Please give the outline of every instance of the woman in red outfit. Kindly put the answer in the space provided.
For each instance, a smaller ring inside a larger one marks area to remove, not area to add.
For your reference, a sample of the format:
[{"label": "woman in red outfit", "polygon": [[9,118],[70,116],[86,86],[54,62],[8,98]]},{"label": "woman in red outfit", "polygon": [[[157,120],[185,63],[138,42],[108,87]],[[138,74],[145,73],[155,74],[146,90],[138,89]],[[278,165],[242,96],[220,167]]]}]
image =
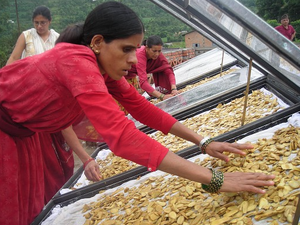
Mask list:
[{"label": "woman in red outfit", "polygon": [[[87,162],[91,157],[86,153],[71,126],[61,132],[51,133],[43,132],[39,132],[39,138],[42,145],[44,161],[45,200],[45,205],[69,179],[73,175],[74,167],[73,149],[83,163]],[[22,58],[42,53],[54,47],[59,34],[52,29],[48,30],[52,20],[52,17],[50,11],[46,6],[39,6],[33,11],[32,20],[35,27],[26,31],[25,31],[19,36],[14,49],[6,64],[6,66]],[[100,173],[98,164],[92,160],[85,168],[85,174],[89,180],[98,181],[100,178]]]},{"label": "woman in red outfit", "polygon": [[4,67],[0,71],[0,148],[1,160],[0,173],[1,177],[0,192],[0,224],[30,224],[43,208],[44,187],[43,172],[43,150],[39,147],[40,141],[36,132],[58,132],[68,127],[85,114],[113,152],[119,156],[147,167],[150,172],[157,169],[177,175],[207,185],[203,188],[209,191],[237,192],[246,191],[257,193],[266,193],[259,187],[274,185],[274,176],[257,173],[218,173],[188,161],[171,152],[165,147],[136,128],[134,123],[126,117],[117,104],[114,99],[120,102],[132,116],[142,123],[148,126],[166,133],[171,133],[201,146],[209,155],[228,161],[228,156],[221,154],[225,151],[244,155],[243,149],[253,147],[248,144],[213,142],[209,141],[186,127],[171,116],[158,108],[143,97],[124,78],[133,64],[137,63],[136,50],[140,45],[143,38],[144,30],[142,23],[133,11],[121,3],[114,1],[104,3],[98,6],[88,15],[83,26],[71,26],[61,33],[56,46],[52,49],[44,53],[23,59]]},{"label": "woman in red outfit", "polygon": [[[129,80],[134,78],[138,76],[140,88],[147,92],[148,94],[161,100],[164,100],[178,94],[175,77],[172,67],[169,64],[167,59],[162,53],[162,49],[163,43],[161,38],[157,36],[151,36],[144,42],[144,46],[138,49],[136,55],[137,55],[138,63],[131,68],[126,79]],[[153,78],[155,86],[154,89],[149,82],[147,74],[152,73]]]},{"label": "woman in red outfit", "polygon": [[296,32],[292,25],[289,24],[289,18],[287,14],[284,14],[281,18],[281,25],[275,27],[275,29],[285,36],[287,38],[292,41],[293,41],[294,38],[296,34]]}]

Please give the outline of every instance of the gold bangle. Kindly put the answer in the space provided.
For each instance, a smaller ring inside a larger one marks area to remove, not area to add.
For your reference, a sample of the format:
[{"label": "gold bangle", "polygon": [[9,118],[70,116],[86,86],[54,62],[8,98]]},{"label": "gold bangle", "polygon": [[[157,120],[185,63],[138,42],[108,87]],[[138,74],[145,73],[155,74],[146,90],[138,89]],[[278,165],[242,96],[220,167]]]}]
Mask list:
[{"label": "gold bangle", "polygon": [[159,98],[162,102],[165,95],[163,94],[162,93],[159,97]]}]

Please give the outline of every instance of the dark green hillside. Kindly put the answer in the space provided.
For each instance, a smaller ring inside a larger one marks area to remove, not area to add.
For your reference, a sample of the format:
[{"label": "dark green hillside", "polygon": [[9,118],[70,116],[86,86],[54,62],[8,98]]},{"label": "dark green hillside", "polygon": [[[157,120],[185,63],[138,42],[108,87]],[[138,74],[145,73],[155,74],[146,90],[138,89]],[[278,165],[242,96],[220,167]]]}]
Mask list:
[{"label": "dark green hillside", "polygon": [[[32,27],[31,15],[35,7],[41,5],[46,5],[52,12],[53,17],[52,26],[57,32],[61,32],[67,25],[74,23],[83,21],[89,12],[97,5],[107,0],[9,0],[0,0],[0,67],[4,66],[8,57],[11,52],[18,37],[21,32]],[[133,9],[141,17],[146,29],[145,37],[155,34],[161,36],[165,42],[183,42],[184,38],[180,32],[183,31],[191,31],[189,27],[176,18],[164,11],[149,0],[118,0]],[[266,21],[273,27],[279,24],[278,20],[283,13],[288,13],[290,17],[290,22],[294,27],[296,31],[296,37],[294,41],[299,42],[300,36],[300,0],[240,0],[240,2]],[[19,19],[19,24],[17,20],[17,14]]]},{"label": "dark green hillside", "polygon": [[[33,9],[40,5],[44,5],[50,8],[53,19],[51,27],[60,33],[67,25],[78,22],[82,22],[90,11],[97,5],[105,1],[106,0],[34,0],[18,0],[12,1],[4,0],[0,0],[1,5],[0,12],[0,44],[0,67],[4,66],[8,57],[11,52],[20,32],[21,32],[32,27],[32,23],[31,18]],[[127,5],[137,13],[144,23],[146,30],[145,37],[155,34],[161,36],[165,42],[182,42],[185,38],[181,35],[177,35],[178,32],[183,31],[190,31],[189,27],[148,0],[121,0],[119,1]],[[19,28],[17,21],[17,13],[18,11],[19,23]],[[16,10],[16,2],[17,4],[17,10]]]}]

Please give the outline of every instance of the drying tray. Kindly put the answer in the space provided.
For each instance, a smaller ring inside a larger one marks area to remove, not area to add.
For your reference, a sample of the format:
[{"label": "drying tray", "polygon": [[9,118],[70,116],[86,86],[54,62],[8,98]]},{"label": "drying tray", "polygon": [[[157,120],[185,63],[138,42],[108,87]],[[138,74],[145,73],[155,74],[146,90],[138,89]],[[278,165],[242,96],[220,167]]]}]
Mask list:
[{"label": "drying tray", "polygon": [[[136,179],[146,174],[151,173],[144,167],[139,165],[139,167],[115,176],[82,188],[73,191],[65,194],[61,196],[57,196],[50,200],[43,210],[36,218],[31,225],[39,224],[47,218],[51,213],[52,209],[59,205],[60,207],[66,206],[79,200],[85,198],[89,198],[99,193],[99,191],[109,189],[120,186],[122,184],[128,181]],[[271,116],[266,117],[245,125],[239,128],[213,138],[217,141],[222,141],[233,142],[236,140],[244,138],[244,137],[287,121],[287,120],[291,115],[300,111],[300,102],[290,107],[275,113]],[[190,158],[194,156],[199,155],[199,150],[197,146],[193,146],[176,153],[184,158]],[[295,217],[299,218],[299,210],[297,209]]]},{"label": "drying tray", "polygon": [[[264,88],[274,94],[284,102],[291,107],[281,111],[285,112],[285,111],[289,112],[289,108],[293,113],[293,106],[300,102],[297,93],[290,94],[285,86],[278,81],[273,80],[269,79],[260,79],[250,85],[250,91],[259,89]],[[182,112],[179,114],[173,116],[180,121],[194,116],[210,110],[216,107],[219,103],[225,104],[235,99],[243,96],[244,88],[240,88],[235,91],[206,102],[196,106],[186,111]],[[62,189],[66,189],[74,187],[77,182],[81,176],[83,172],[83,167],[80,167],[70,179],[63,185]],[[100,151],[109,147],[103,142],[95,151],[92,155],[94,159]],[[264,118],[257,120],[258,125],[263,121],[273,120],[274,116],[276,121],[277,112]],[[148,134],[155,132],[155,130],[147,127],[147,129],[140,129],[144,132]],[[62,194],[59,191],[53,198],[60,198]],[[120,178],[117,174],[113,180],[114,182]],[[87,186],[93,186],[97,184],[94,183]],[[71,192],[75,192],[83,188],[80,188]],[[100,182],[105,183],[107,179]],[[250,124],[256,124],[254,121]],[[179,152],[184,152],[184,149]],[[272,85],[276,83],[276,86]],[[137,172],[133,172],[134,174]]]}]

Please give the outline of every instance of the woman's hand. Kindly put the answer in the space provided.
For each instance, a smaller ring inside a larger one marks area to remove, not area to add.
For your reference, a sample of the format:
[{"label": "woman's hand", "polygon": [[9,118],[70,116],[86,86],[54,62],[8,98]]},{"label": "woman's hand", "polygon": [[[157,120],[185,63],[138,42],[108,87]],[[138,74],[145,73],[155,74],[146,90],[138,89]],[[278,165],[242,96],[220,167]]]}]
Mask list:
[{"label": "woman's hand", "polygon": [[[273,186],[275,182],[270,181],[276,177],[273,175],[267,175],[262,173],[238,172],[231,173],[224,173],[224,182],[220,190],[222,192],[239,192],[244,191],[256,193],[260,194],[264,194],[266,190],[264,190],[259,187],[269,186]],[[228,152],[241,155],[247,154],[241,150],[247,149],[251,149],[254,147],[250,144],[244,144],[221,142],[212,142],[206,146],[206,153],[213,157],[218,158],[227,162],[230,160],[228,156],[224,155],[223,152]]]},{"label": "woman's hand", "polygon": [[230,160],[228,156],[224,155],[223,152],[228,152],[241,155],[246,155],[246,153],[241,150],[247,149],[251,149],[254,147],[250,144],[240,144],[236,143],[218,142],[212,142],[208,144],[205,150],[206,153],[213,157],[215,157],[227,162]]},{"label": "woman's hand", "polygon": [[102,177],[100,172],[99,165],[95,162],[97,161],[93,160],[89,162],[86,166],[84,170],[84,173],[88,180],[94,181],[98,181],[102,179]]},{"label": "woman's hand", "polygon": [[171,91],[171,95],[173,95],[174,96],[179,94],[179,91],[176,89],[175,89]]},{"label": "woman's hand", "polygon": [[[212,180],[212,173],[210,169],[198,165],[177,155],[173,152],[169,151],[162,161],[158,167],[159,170],[175,175],[197,182],[208,185],[213,182],[215,188],[217,183],[214,181],[221,181],[218,179]],[[221,187],[218,191],[223,192],[249,192],[265,194],[263,187],[268,186],[273,186],[275,182],[271,181],[276,177],[273,175],[267,175],[262,173],[240,172],[233,172],[231,173],[224,173],[224,178],[223,183]]]},{"label": "woman's hand", "polygon": [[274,186],[274,181],[270,181],[276,177],[273,175],[267,175],[262,173],[238,172],[233,172],[231,173],[224,173],[224,182],[220,190],[218,191],[223,192],[240,192],[244,191],[256,193],[261,194],[265,194],[263,193],[267,192],[259,187],[270,186]]},{"label": "woman's hand", "polygon": [[164,96],[163,100],[165,100],[174,96],[171,94],[167,94],[165,95]]}]

